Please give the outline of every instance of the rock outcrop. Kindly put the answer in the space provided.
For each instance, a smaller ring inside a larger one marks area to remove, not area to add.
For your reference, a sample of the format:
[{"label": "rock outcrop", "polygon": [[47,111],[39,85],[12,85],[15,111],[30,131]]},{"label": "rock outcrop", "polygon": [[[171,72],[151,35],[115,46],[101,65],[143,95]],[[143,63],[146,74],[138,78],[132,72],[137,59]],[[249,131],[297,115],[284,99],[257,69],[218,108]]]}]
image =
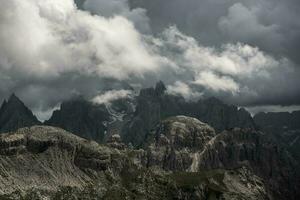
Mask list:
[{"label": "rock outcrop", "polygon": [[265,183],[270,195],[277,199],[297,199],[299,196],[298,188],[300,187],[300,179],[296,169],[297,163],[285,149],[270,140],[264,133],[251,129],[245,129],[237,128],[217,134],[211,127],[193,118],[180,116],[170,118],[164,121],[158,126],[157,131],[150,135],[147,153],[144,159],[144,163],[148,166],[158,166],[164,170],[175,171],[198,172],[209,170],[223,169],[228,170],[238,169],[244,167],[251,170],[255,175],[262,178]]},{"label": "rock outcrop", "polygon": [[[225,169],[203,170],[196,172],[190,172],[186,170],[179,171],[166,171],[157,166],[147,166],[143,164],[144,156],[148,153],[143,150],[136,150],[125,148],[118,148],[108,145],[100,145],[95,142],[83,139],[61,129],[47,126],[36,126],[20,129],[16,132],[6,133],[0,136],[0,199],[62,199],[66,200],[81,199],[147,199],[151,200],[166,199],[198,200],[209,199],[254,199],[268,199],[268,192],[263,180],[257,176],[250,170],[244,167],[229,170]],[[176,128],[170,130],[172,134],[166,136],[174,139],[173,143],[178,149],[182,149],[186,141],[189,147],[194,147],[194,151],[205,149],[197,144],[205,143],[214,135],[210,127],[198,121],[190,123],[184,117],[180,117],[180,125]],[[115,135],[110,139],[111,143],[121,143],[120,138]],[[191,138],[196,141],[191,144],[189,140],[175,139],[177,134],[181,137]],[[166,123],[173,123],[173,119]],[[190,133],[193,129],[195,134]]]},{"label": "rock outcrop", "polygon": [[121,152],[117,149],[97,144],[96,142],[85,140],[61,129],[47,126],[35,126],[30,128],[24,128],[14,132],[2,134],[0,137],[0,194],[10,196],[19,195],[19,199],[23,195],[27,195],[31,193],[36,194],[34,191],[38,191],[38,194],[47,196],[58,195],[61,189],[72,189],[80,191],[99,184],[100,196],[104,196],[107,191],[100,191],[106,189],[106,184],[113,187],[113,183],[109,182],[109,178],[114,179],[114,173],[120,173],[127,164],[125,153]]},{"label": "rock outcrop", "polygon": [[216,136],[209,144],[205,150],[198,155],[199,170],[204,169],[216,169],[220,168],[231,169],[238,168],[242,166],[247,166],[253,170],[256,175],[264,179],[275,197],[279,199],[291,199],[296,197],[294,196],[299,196],[298,189],[300,186],[300,182],[299,175],[296,170],[297,163],[287,150],[272,142],[265,134],[249,129],[241,129],[237,128],[230,131],[226,131]]},{"label": "rock outcrop", "polygon": [[183,116],[178,116],[176,117],[172,117],[165,120],[161,123],[157,129],[153,134],[148,136],[147,147],[148,148],[146,165],[151,166],[155,165],[159,166],[165,170],[176,171],[186,171],[193,166],[192,165],[193,158],[195,153],[203,151],[206,144],[208,142],[216,135],[214,129],[207,125],[194,118],[187,117]]},{"label": "rock outcrop", "polygon": [[[48,126],[38,126],[28,127],[39,123],[30,110],[14,95],[0,107],[0,131],[11,131],[0,135],[0,199],[142,199],[199,199],[293,199],[300,199],[299,158],[297,162],[297,146],[299,139],[297,129],[297,111],[289,120],[276,123],[282,117],[267,117],[260,114],[255,120],[260,120],[259,127],[267,133],[258,131],[250,115],[246,110],[227,105],[214,98],[187,103],[183,98],[167,94],[165,87],[161,81],[156,87],[143,90],[137,98],[137,108],[133,105],[135,101],[121,101],[109,107],[95,104],[80,98],[63,103],[60,110],[54,112],[52,117],[46,124],[64,128],[76,135],[59,128]],[[18,127],[27,127],[15,131]],[[96,143],[105,141],[105,144]],[[204,123],[198,120],[203,119]]]},{"label": "rock outcrop", "polygon": [[33,114],[25,105],[16,95],[12,94],[8,100],[7,102],[5,99],[0,109],[0,132],[2,132],[13,131],[23,127],[26,127],[41,124],[38,120]]}]

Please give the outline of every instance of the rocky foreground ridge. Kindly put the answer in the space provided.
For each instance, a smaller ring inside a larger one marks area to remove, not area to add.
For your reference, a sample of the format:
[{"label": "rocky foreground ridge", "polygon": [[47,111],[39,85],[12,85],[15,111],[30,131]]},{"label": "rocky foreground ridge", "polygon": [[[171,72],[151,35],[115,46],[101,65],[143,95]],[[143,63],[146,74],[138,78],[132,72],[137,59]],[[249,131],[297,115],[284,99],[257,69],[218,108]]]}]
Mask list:
[{"label": "rocky foreground ridge", "polygon": [[284,150],[268,142],[262,133],[246,129],[235,129],[217,135],[212,127],[193,118],[180,116],[169,118],[161,122],[154,131],[150,133],[142,149],[137,150],[129,147],[122,143],[119,135],[113,135],[108,140],[107,144],[101,145],[95,142],[81,138],[61,129],[48,126],[34,126],[30,128],[22,128],[17,131],[0,135],[0,199],[187,199],[297,199],[299,195],[297,189],[299,185],[299,180],[294,167],[293,159],[286,155]]}]

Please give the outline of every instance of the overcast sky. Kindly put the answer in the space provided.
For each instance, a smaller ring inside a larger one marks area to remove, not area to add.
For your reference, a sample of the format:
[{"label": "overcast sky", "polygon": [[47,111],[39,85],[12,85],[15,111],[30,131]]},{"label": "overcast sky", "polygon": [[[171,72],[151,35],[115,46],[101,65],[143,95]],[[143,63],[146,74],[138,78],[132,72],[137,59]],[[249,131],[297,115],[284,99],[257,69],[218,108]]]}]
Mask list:
[{"label": "overcast sky", "polygon": [[[300,58],[299,54],[300,44],[300,0],[242,0],[108,0],[64,0],[0,0],[0,101],[14,92],[42,118],[47,118],[51,112],[60,102],[78,94],[84,95],[88,98],[103,102],[100,97],[111,100],[129,94],[128,88],[149,86],[160,80],[165,81],[169,93],[180,94],[191,100],[213,95],[226,102],[241,106],[254,107],[258,111],[260,106],[268,106],[268,110],[283,105],[288,109],[297,108],[300,104]],[[104,92],[111,89],[110,93]]]}]

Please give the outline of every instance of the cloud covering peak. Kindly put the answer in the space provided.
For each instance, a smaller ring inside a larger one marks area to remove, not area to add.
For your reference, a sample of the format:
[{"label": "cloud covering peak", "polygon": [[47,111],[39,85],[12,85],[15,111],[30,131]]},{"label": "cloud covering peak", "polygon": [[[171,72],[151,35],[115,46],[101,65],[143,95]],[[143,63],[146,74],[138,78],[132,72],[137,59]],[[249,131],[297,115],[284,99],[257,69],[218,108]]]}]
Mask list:
[{"label": "cloud covering peak", "polygon": [[[188,0],[183,7],[182,1],[168,1],[142,1],[114,0],[110,1],[98,0],[82,0],[80,5],[72,0],[13,0],[7,1],[1,0],[0,17],[0,100],[15,91],[37,113],[43,113],[56,107],[61,101],[69,98],[75,94],[80,94],[101,102],[107,97],[124,95],[115,91],[127,91],[128,87],[139,85],[143,87],[152,85],[159,80],[166,82],[169,93],[182,95],[188,99],[195,99],[213,95],[221,98],[227,102],[242,105],[283,105],[300,104],[299,79],[300,74],[298,65],[292,54],[286,53],[291,50],[285,46],[291,43],[281,42],[286,29],[281,27],[282,19],[277,23],[273,22],[276,16],[265,16],[263,11],[266,5],[255,0],[244,3],[231,0],[224,2],[203,0],[201,6],[211,9],[210,13],[200,8],[198,1]],[[272,5],[270,9],[281,12],[285,9],[273,0],[266,0]],[[201,16],[213,21],[197,28],[195,20],[201,24]],[[297,38],[298,23],[294,23],[294,37],[288,38]],[[109,89],[116,92],[104,94]],[[188,8],[190,15],[185,14]],[[288,13],[284,18],[289,19]],[[220,34],[219,38],[214,34]]]}]

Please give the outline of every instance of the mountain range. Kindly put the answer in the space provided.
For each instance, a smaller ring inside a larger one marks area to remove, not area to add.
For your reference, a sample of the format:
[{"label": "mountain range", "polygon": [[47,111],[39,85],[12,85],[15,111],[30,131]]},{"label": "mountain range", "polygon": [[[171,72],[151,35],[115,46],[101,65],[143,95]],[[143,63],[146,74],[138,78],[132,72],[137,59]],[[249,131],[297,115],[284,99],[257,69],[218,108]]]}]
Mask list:
[{"label": "mountain range", "polygon": [[[196,118],[211,125],[218,132],[236,127],[247,128],[255,128],[256,126],[250,114],[244,109],[232,105],[228,105],[213,97],[195,102],[186,101],[183,97],[168,94],[164,85],[162,82],[158,82],[154,88],[148,88],[140,90],[140,94],[133,99],[127,98],[113,101],[110,105],[96,104],[81,97],[76,97],[62,103],[59,110],[54,111],[50,119],[44,122],[45,125],[60,127],[77,135],[84,138],[94,140],[101,143],[105,141],[106,135],[110,132],[118,131],[126,143],[131,143],[135,146],[141,146],[146,137],[148,132],[156,126],[161,120],[171,116],[184,115]],[[0,115],[0,128],[1,132],[13,131],[23,127],[41,124],[27,107],[13,94],[6,103],[5,100],[1,108]]]},{"label": "mountain range", "polygon": [[12,94],[8,100],[8,101],[4,100],[0,109],[0,132],[6,132],[18,129],[18,128],[35,125],[41,124],[38,120],[33,114],[18,97],[14,94]]},{"label": "mountain range", "polygon": [[39,121],[18,97],[14,94],[0,107],[0,170],[0,199],[186,199],[271,199],[299,199],[300,178],[299,169],[300,118],[299,111],[291,113],[259,113],[252,117],[248,111],[233,105],[229,105],[216,98],[201,99],[194,102],[186,101],[183,97],[169,94],[163,83],[159,81],[154,88],[141,89],[139,95],[116,100],[107,104],[98,104],[78,96],[62,103],[59,110],[54,111],[52,117],[43,123]]},{"label": "mountain range", "polygon": [[155,200],[164,199],[193,200],[216,199],[235,200],[242,199],[258,200],[273,199],[299,199],[299,177],[297,169],[297,164],[284,148],[270,142],[264,133],[250,129],[237,128],[217,134],[212,127],[194,118],[183,116],[175,116],[161,121],[158,125],[156,131],[150,134],[144,147],[140,149],[135,149],[123,143],[119,135],[115,134],[110,137],[105,144],[100,144],[93,141],[84,139],[62,129],[43,125],[19,129],[15,132],[0,134],[0,199],[62,199],[72,200],[77,199],[102,199],[107,200],[144,199]]}]

